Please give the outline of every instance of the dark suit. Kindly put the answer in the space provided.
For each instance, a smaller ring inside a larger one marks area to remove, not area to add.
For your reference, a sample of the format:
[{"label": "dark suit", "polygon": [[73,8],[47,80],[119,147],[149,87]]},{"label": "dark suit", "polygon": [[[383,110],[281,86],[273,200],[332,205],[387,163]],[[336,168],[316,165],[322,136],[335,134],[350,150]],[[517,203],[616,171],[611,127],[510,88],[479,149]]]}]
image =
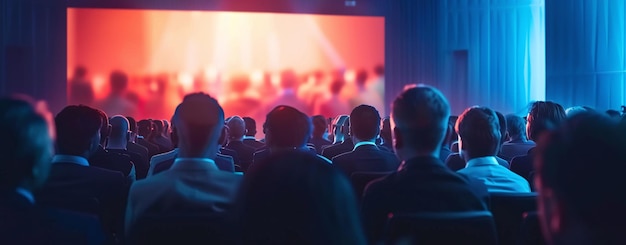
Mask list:
[{"label": "dark suit", "polygon": [[249,138],[245,138],[243,141],[243,143],[255,149],[259,149],[264,147],[265,145],[265,144],[261,142],[256,140],[256,139]]},{"label": "dark suit", "polygon": [[123,224],[124,210],[128,194],[130,183],[120,172],[108,170],[90,166],[83,166],[73,163],[56,162],[52,164],[48,180],[41,190],[37,192],[36,199],[41,201],[42,204],[48,204],[55,207],[79,211],[83,207],[67,206],[69,199],[79,202],[83,202],[95,199],[99,201],[99,206],[102,211],[101,216],[105,228],[120,232]]},{"label": "dark suit", "polygon": [[136,142],[138,144],[148,149],[149,155],[151,157],[162,152],[159,151],[162,150],[156,145],[150,142],[144,138],[138,138]]},{"label": "dark suit", "polygon": [[224,148],[232,150],[236,152],[237,158],[235,164],[240,166],[241,170],[245,172],[250,165],[252,164],[253,160],[253,156],[256,150],[253,148],[244,144],[242,141],[230,141]]},{"label": "dark suit", "polygon": [[161,152],[166,152],[172,150],[172,144],[170,140],[166,138],[161,135],[157,135],[159,136],[154,137],[152,141],[152,143],[158,146]]},{"label": "dark suit", "polygon": [[322,154],[321,155],[329,159],[331,159],[340,154],[348,152],[353,150],[354,146],[353,142],[351,138],[346,138],[343,142],[339,144],[335,144],[327,147],[322,150]]},{"label": "dark suit", "polygon": [[523,141],[519,140],[517,141],[513,141],[505,142],[502,146],[500,152],[498,156],[510,162],[514,157],[518,156],[522,156],[527,154],[529,150],[535,147],[535,143],[531,141]]},{"label": "dark suit", "polygon": [[[453,171],[457,171],[461,169],[465,168],[466,164],[465,160],[461,157],[459,153],[454,153],[449,155],[447,159],[445,161],[445,165]],[[502,158],[496,157],[497,162],[502,166],[507,168],[508,169],[510,167],[508,162]]]},{"label": "dark suit", "polygon": [[140,155],[145,161],[149,163],[151,156],[149,153],[148,149],[145,147],[136,143],[129,142],[127,145],[127,147],[128,151],[136,153]]},{"label": "dark suit", "polygon": [[[89,160],[90,166],[93,166],[105,169],[122,172],[121,173],[125,176],[137,175],[135,174],[137,173],[132,171],[134,166],[131,160],[130,156],[124,155],[117,153],[108,151],[101,147],[97,151]],[[135,179],[136,176],[132,176],[131,179]]]},{"label": "dark suit", "polygon": [[[253,156],[253,163],[251,166],[262,162],[266,160],[265,159],[271,155],[271,154],[268,148],[262,148],[255,152]],[[293,149],[297,151],[302,151],[308,153],[310,153],[314,155],[317,155],[315,151],[315,150],[312,149],[307,147],[306,149]],[[325,159],[325,161],[330,161],[329,159]]]},{"label": "dark suit", "polygon": [[313,144],[316,150],[317,154],[321,154],[324,146],[332,145],[332,142],[331,142],[327,140],[322,137],[312,137],[309,141],[309,143]]},{"label": "dark suit", "polygon": [[[224,155],[218,154],[215,159],[215,164],[218,168],[219,170],[223,171],[232,172],[230,173],[235,172],[234,162],[231,156]],[[175,158],[168,159],[164,161],[156,163],[155,164],[153,168],[154,168],[152,175],[154,175],[164,171],[169,170],[172,166],[175,160],[176,156],[173,157]]]},{"label": "dark suit", "polygon": [[369,240],[373,243],[382,239],[384,229],[389,213],[412,213],[417,212],[480,211],[488,209],[480,196],[487,192],[486,187],[479,182],[469,181],[467,177],[456,174],[447,168],[438,158],[430,157],[417,157],[404,162],[400,170],[385,177],[371,182],[366,188],[361,208],[366,234],[370,235]]},{"label": "dark suit", "polygon": [[0,193],[0,244],[6,245],[23,244],[103,244],[105,237],[97,217],[78,213],[47,208],[43,208],[39,205],[31,203],[27,198],[16,192],[6,191]]},{"label": "dark suit", "polygon": [[510,170],[519,175],[523,177],[531,184],[531,188],[534,182],[532,178],[532,174],[534,171],[533,159],[534,157],[535,148],[531,148],[526,155],[514,157],[511,161],[511,166]]},{"label": "dark suit", "polygon": [[141,156],[140,154],[132,152],[128,150],[114,149],[107,149],[108,152],[124,155],[129,157],[133,163],[135,167],[136,178],[137,180],[146,178],[149,168],[149,162],[145,161]]},{"label": "dark suit", "polygon": [[398,159],[395,154],[379,149],[376,145],[361,145],[352,151],[338,155],[332,159],[333,166],[345,173],[347,177],[350,177],[353,172],[391,172],[397,170],[400,163],[399,159]]}]

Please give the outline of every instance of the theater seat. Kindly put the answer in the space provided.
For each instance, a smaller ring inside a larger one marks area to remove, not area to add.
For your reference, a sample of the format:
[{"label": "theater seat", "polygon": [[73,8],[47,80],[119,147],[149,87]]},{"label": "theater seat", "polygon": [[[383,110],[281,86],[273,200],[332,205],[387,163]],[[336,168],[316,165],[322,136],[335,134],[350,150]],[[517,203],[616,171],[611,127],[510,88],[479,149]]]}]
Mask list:
[{"label": "theater seat", "polygon": [[221,244],[225,243],[227,238],[224,234],[228,231],[223,214],[199,213],[192,213],[163,214],[155,215],[148,215],[141,218],[136,223],[130,230],[128,237],[129,244],[141,245],[148,244]]},{"label": "theater seat", "polygon": [[442,212],[403,214],[398,213],[390,215],[386,232],[386,238],[387,244],[468,244],[493,245],[497,244],[497,234],[493,218],[490,212],[486,211],[474,211],[472,212]]},{"label": "theater seat", "polygon": [[511,245],[516,244],[519,239],[523,216],[525,212],[537,211],[536,198],[537,200],[537,193],[490,193],[490,208],[493,215],[498,233],[498,239],[501,245]]},{"label": "theater seat", "polygon": [[360,201],[364,193],[365,188],[369,182],[370,182],[379,178],[381,178],[391,173],[392,172],[355,172],[351,174],[350,179],[353,187],[355,191],[355,194],[358,200]]},{"label": "theater seat", "polygon": [[538,212],[527,212],[523,214],[521,229],[519,237],[517,244],[520,245],[542,245],[546,244],[542,235],[537,213]]}]

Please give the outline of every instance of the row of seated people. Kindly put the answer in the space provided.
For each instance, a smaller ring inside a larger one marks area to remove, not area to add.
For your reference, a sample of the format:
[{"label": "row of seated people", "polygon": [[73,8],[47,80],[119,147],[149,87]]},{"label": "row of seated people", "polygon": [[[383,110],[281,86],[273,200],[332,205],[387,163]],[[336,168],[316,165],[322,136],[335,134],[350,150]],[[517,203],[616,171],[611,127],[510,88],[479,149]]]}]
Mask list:
[{"label": "row of seated people", "polygon": [[[28,100],[13,98],[0,99],[0,150],[5,159],[0,165],[0,241],[4,244],[100,244],[107,243],[156,244],[148,238],[167,236],[168,231],[145,231],[153,217],[176,216],[192,218],[209,214],[219,215],[211,229],[198,231],[195,235],[212,234],[208,239],[217,244],[375,244],[389,240],[388,220],[407,214],[456,212],[485,212],[490,210],[489,198],[502,192],[530,192],[529,182],[499,163],[497,156],[503,141],[502,121],[494,111],[485,107],[471,107],[464,111],[451,129],[449,103],[436,88],[421,85],[407,88],[393,101],[391,123],[380,128],[381,117],[374,107],[363,105],[354,108],[349,118],[348,134],[331,146],[318,148],[306,145],[322,132],[307,115],[290,106],[278,106],[268,113],[264,123],[265,145],[256,148],[244,145],[246,122],[241,117],[224,118],[224,112],[216,100],[205,94],[189,94],[178,106],[171,120],[173,151],[170,164],[160,160],[165,154],[152,156],[145,178],[132,180],[126,172],[93,166],[91,158],[107,143],[113,146],[131,141],[125,136],[117,142],[114,135],[129,135],[132,125],[126,117],[114,116],[109,119],[99,110],[85,106],[67,106],[54,119],[55,135],[50,132],[50,125]],[[626,240],[621,234],[625,212],[626,200],[612,191],[626,186],[620,170],[625,167],[626,127],[604,115],[586,113],[567,119],[562,106],[549,102],[535,102],[529,111],[526,130],[535,143],[533,178],[539,195],[537,203],[539,219],[546,241],[552,244],[623,244]],[[449,144],[453,132],[458,133],[460,156],[465,162],[465,167],[455,172],[442,161],[442,146]],[[381,173],[380,178],[371,181],[362,189],[355,188],[349,179],[361,172]],[[196,237],[188,235],[175,237],[178,244],[197,243]],[[392,139],[377,143],[380,133],[388,129]],[[235,159],[243,157],[237,163],[245,175],[233,173]],[[219,159],[227,159],[231,164],[229,169],[220,168]],[[235,151],[233,155],[222,154],[226,148]],[[255,150],[237,151],[237,145]],[[156,168],[162,164],[170,165],[156,173]],[[482,242],[467,240],[465,244],[478,244]],[[345,150],[348,141],[353,145]]]}]

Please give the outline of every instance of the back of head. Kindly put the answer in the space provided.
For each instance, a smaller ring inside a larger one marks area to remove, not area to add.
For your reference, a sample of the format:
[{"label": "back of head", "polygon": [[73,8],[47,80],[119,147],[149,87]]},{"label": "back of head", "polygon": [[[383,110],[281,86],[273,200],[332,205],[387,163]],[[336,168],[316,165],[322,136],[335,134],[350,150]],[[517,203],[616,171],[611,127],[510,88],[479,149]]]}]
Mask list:
[{"label": "back of head", "polygon": [[3,159],[0,163],[0,191],[13,191],[18,187],[30,189],[34,189],[44,182],[49,170],[50,160],[53,152],[51,136],[48,125],[43,116],[36,112],[34,107],[28,102],[23,100],[12,98],[2,98],[0,101],[0,136],[0,153]]},{"label": "back of head", "polygon": [[229,134],[229,139],[234,140],[241,140],[245,135],[246,131],[246,127],[245,122],[242,118],[238,116],[234,116],[228,120],[227,124],[226,124],[229,128],[230,129]]},{"label": "back of head", "polygon": [[121,93],[125,91],[128,85],[128,77],[124,72],[120,71],[113,71],[110,75],[109,80],[111,88],[111,92],[117,94]]},{"label": "back of head", "polygon": [[281,147],[296,148],[303,147],[308,141],[311,134],[312,127],[310,119],[307,115],[290,106],[281,105],[276,107],[267,114],[265,125],[266,129],[266,137],[267,145],[271,147]]},{"label": "back of head", "polygon": [[152,122],[154,125],[154,131],[157,136],[162,134],[164,130],[164,126],[163,121],[159,120],[152,120]]},{"label": "back of head", "polygon": [[331,94],[336,95],[340,94],[345,84],[344,80],[336,79],[330,83],[330,90]]},{"label": "back of head", "polygon": [[246,129],[246,136],[250,136],[253,137],[255,136],[257,132],[256,127],[256,122],[253,118],[249,117],[243,117]]},{"label": "back of head", "polygon": [[559,126],[559,124],[565,120],[566,116],[565,111],[562,106],[556,103],[549,101],[538,101],[533,103],[527,117],[527,127],[526,125],[527,136],[533,141],[537,142],[541,134],[545,132],[553,129]]},{"label": "back of head", "polygon": [[206,94],[200,93],[194,93],[186,96],[176,109],[172,122],[175,126],[179,142],[180,157],[204,157],[213,158],[217,151],[217,142],[224,124],[224,111],[215,99]]},{"label": "back of head", "polygon": [[350,130],[352,136],[362,141],[373,140],[378,137],[380,130],[380,125],[381,119],[378,111],[374,107],[367,105],[359,105],[353,109],[350,115]]},{"label": "back of head", "polygon": [[316,115],[311,118],[313,126],[313,131],[312,135],[315,137],[322,137],[324,134],[327,128],[327,124],[326,119],[324,116],[320,115]]},{"label": "back of head", "polygon": [[129,130],[134,133],[138,133],[137,128],[137,123],[135,119],[132,117],[128,116],[126,117],[129,123]]},{"label": "back of head", "polygon": [[507,129],[507,122],[504,115],[501,113],[497,111],[495,111],[496,115],[498,119],[499,126],[501,135],[501,141],[499,142],[504,143],[507,139],[508,134]]},{"label": "back of head", "polygon": [[110,126],[109,119],[107,115],[104,111],[94,108],[93,109],[97,111],[100,116],[101,120],[100,137],[100,144],[104,144],[108,138],[110,134]]},{"label": "back of head", "polygon": [[[537,172],[537,185],[540,195],[539,206],[544,208],[542,219],[543,223],[549,225],[543,228],[550,234],[549,239],[563,239],[558,237],[561,234],[581,233],[580,230],[571,230],[572,227],[578,227],[582,226],[586,237],[593,239],[587,244],[626,244],[626,238],[623,234],[623,229],[626,225],[626,196],[619,194],[619,190],[626,188],[626,178],[622,177],[626,169],[626,138],[626,129],[617,122],[603,115],[595,113],[583,113],[569,119],[556,131],[551,133],[544,144],[539,144],[539,153],[535,163]],[[557,221],[561,224],[558,228],[548,224]],[[546,210],[545,205],[555,201],[550,208]]]},{"label": "back of head", "polygon": [[368,78],[368,74],[366,70],[359,70],[356,75],[356,84],[360,86],[364,86],[366,83]]},{"label": "back of head", "polygon": [[101,127],[103,123],[102,115],[98,110],[82,105],[72,105],[66,107],[56,115],[55,120],[57,136],[57,145],[58,153],[61,154],[81,156],[88,157],[96,150],[100,142]]},{"label": "back of head", "polygon": [[495,156],[499,148],[501,137],[500,126],[498,118],[494,111],[485,107],[470,107],[463,112],[456,124],[456,129],[459,135],[460,141],[459,147],[463,154],[466,160],[474,158],[490,156]]},{"label": "back of head", "polygon": [[148,138],[151,136],[153,129],[153,125],[150,121],[150,120],[145,119],[138,122],[137,123],[137,128],[138,134],[146,138]]},{"label": "back of head", "polygon": [[409,86],[395,99],[392,105],[392,119],[395,126],[392,130],[396,139],[396,147],[399,153],[400,148],[407,151],[414,151],[437,155],[447,130],[448,118],[450,114],[450,107],[444,95],[438,90],[429,86],[419,85],[417,86]]},{"label": "back of head", "polygon": [[129,123],[128,119],[123,116],[119,115],[117,115],[112,117],[109,121],[111,125],[111,132],[109,136],[109,140],[111,141],[118,142],[123,143],[121,142],[126,142],[128,141],[129,127]]},{"label": "back of head", "polygon": [[241,187],[239,205],[239,213],[241,219],[243,242],[260,244],[364,244],[364,239],[357,211],[357,207],[352,188],[347,179],[330,165],[316,156],[308,153],[293,151],[272,154],[266,161],[254,166],[248,171]]},{"label": "back of head", "polygon": [[525,122],[523,118],[514,114],[510,114],[505,117],[507,127],[507,131],[513,140],[518,138],[523,139],[525,140],[526,138],[525,126]]}]

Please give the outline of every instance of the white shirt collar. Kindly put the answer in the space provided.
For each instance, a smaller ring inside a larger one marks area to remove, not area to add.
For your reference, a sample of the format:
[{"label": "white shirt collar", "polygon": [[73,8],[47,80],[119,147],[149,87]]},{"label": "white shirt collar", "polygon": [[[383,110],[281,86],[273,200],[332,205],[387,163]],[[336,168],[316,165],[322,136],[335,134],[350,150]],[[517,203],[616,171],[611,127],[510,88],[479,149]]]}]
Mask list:
[{"label": "white shirt collar", "polygon": [[355,150],[360,146],[367,145],[371,145],[375,146],[377,145],[373,142],[367,141],[363,141],[356,143],[353,149],[354,150]]},{"label": "white shirt collar", "polygon": [[83,157],[79,156],[69,155],[55,155],[52,160],[52,163],[61,163],[59,162],[66,163],[72,163],[83,166],[89,166],[89,163],[87,159]]},{"label": "white shirt collar", "polygon": [[499,164],[494,156],[486,156],[488,157],[483,157],[475,158],[471,159],[467,162],[466,167],[469,167],[483,165],[499,165]]},{"label": "white shirt collar", "polygon": [[21,195],[25,197],[31,204],[35,204],[35,200],[33,194],[29,190],[22,188],[18,187],[17,189],[16,187],[16,192]]},{"label": "white shirt collar", "polygon": [[186,162],[202,162],[207,164],[211,169],[218,170],[217,165],[216,165],[214,160],[213,159],[205,158],[176,158],[174,161],[173,167],[174,166],[179,164],[183,164]]}]

